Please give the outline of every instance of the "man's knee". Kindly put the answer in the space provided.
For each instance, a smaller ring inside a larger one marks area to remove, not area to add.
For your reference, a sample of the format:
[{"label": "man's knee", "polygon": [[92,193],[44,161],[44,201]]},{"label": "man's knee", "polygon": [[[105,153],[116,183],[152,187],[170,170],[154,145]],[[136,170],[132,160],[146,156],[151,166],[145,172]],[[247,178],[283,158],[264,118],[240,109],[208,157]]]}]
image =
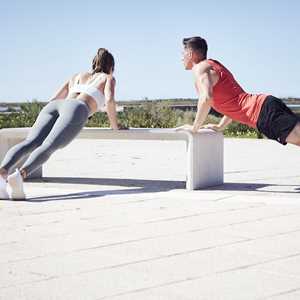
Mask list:
[{"label": "man's knee", "polygon": [[289,134],[287,138],[286,137],[286,142],[289,143],[293,143],[291,144],[299,145],[300,147],[300,122],[298,122],[291,132]]}]

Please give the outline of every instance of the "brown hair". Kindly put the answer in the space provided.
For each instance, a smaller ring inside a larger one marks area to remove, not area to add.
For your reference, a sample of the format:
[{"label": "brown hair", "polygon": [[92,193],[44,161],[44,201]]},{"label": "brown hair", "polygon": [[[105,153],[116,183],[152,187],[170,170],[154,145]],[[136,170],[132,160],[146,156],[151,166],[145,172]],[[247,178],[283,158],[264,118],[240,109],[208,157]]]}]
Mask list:
[{"label": "brown hair", "polygon": [[99,48],[96,55],[93,60],[92,65],[92,74],[99,73],[97,72],[102,72],[108,74],[109,74],[111,70],[114,71],[114,65],[115,65],[113,56],[107,49],[103,48]]},{"label": "brown hair", "polygon": [[194,37],[186,38],[183,39],[183,43],[186,48],[190,48],[193,50],[200,52],[203,56],[205,59],[207,56],[207,52],[208,48],[207,43],[205,39],[198,36]]}]

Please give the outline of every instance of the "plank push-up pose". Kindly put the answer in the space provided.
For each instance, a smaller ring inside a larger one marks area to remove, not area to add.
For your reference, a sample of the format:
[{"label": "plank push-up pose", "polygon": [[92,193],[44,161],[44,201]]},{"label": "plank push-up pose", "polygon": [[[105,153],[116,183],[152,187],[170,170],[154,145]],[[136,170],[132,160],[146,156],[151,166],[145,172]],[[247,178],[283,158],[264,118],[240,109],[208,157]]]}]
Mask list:
[{"label": "plank push-up pose", "polygon": [[[23,180],[48,160],[52,153],[59,149],[64,147],[74,139],[87,122],[89,116],[98,111],[105,106],[112,129],[119,129],[116,114],[116,107],[114,98],[115,80],[112,75],[114,70],[114,59],[111,53],[103,48],[99,48],[93,60],[92,65],[92,71],[75,74],[71,79],[64,83],[62,87],[57,91],[46,106],[41,111],[39,115],[25,140],[11,148],[7,153],[0,166],[0,198],[24,199],[25,195],[23,187]],[[28,158],[20,169],[13,169],[16,164],[25,156],[30,154]],[[14,171],[11,175],[8,175],[10,170]]]},{"label": "plank push-up pose", "polygon": [[[209,128],[218,131],[223,131],[228,124],[233,120],[240,122],[254,128],[270,139],[275,140],[284,145],[288,143],[294,144],[300,146],[300,125],[299,118],[279,99],[273,96],[265,94],[250,94],[244,91],[234,78],[230,71],[219,62],[212,59],[207,59],[207,44],[204,38],[199,37],[183,38],[183,62],[186,70],[192,70],[195,78],[195,85],[199,98],[196,116],[193,125],[184,125],[176,128],[179,130],[188,130],[196,133],[200,128]],[[211,124],[203,125],[211,107],[220,113],[224,115],[219,124]]]}]

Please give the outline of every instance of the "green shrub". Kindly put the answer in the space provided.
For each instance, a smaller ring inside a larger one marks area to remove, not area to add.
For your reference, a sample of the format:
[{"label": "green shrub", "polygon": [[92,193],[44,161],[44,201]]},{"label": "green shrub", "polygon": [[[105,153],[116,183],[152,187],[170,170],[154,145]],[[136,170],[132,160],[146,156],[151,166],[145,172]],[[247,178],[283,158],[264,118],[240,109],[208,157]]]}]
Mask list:
[{"label": "green shrub", "polygon": [[177,123],[177,112],[169,107],[161,103],[154,105],[151,103],[147,103],[137,107],[131,108],[124,112],[123,118],[121,118],[121,122],[123,121],[127,122],[127,126],[131,127],[148,128],[168,128],[175,127]]},{"label": "green shrub", "polygon": [[[192,124],[194,120],[196,113],[192,111],[187,111],[175,110],[169,107],[166,102],[162,101],[155,103],[150,101],[141,105],[128,108],[123,112],[118,112],[118,119],[119,123],[126,127],[147,128],[170,128],[179,126],[185,124]],[[9,114],[0,114],[0,128],[31,127],[36,119],[39,113],[45,104],[36,101],[21,104],[21,112],[13,112]],[[262,138],[261,134],[256,130],[240,123],[233,122],[224,130],[224,135],[230,137],[241,137]],[[91,117],[86,126],[89,127],[108,127],[110,126],[108,118],[106,113],[98,112]],[[221,118],[211,115],[209,115],[205,123],[218,123]]]},{"label": "green shrub", "polygon": [[[161,103],[155,105],[151,103],[146,103],[140,106],[132,107],[127,109],[123,112],[118,113],[118,120],[122,125],[127,127],[146,128],[166,128],[175,127],[177,123],[177,117],[178,113],[174,110],[167,106]],[[87,125],[89,127],[110,127],[109,123],[108,118],[106,113],[98,112],[92,116]]]},{"label": "green shrub", "polygon": [[26,127],[31,127],[34,123],[40,111],[44,105],[44,104],[40,103],[36,101],[33,101],[33,102],[21,104],[21,112],[14,112],[7,114],[0,114],[0,128],[7,128]]},{"label": "green shrub", "polygon": [[228,137],[238,137],[257,138],[262,138],[262,136],[256,129],[248,127],[249,126],[236,122],[232,122],[232,123],[228,125],[224,132],[224,135]]}]

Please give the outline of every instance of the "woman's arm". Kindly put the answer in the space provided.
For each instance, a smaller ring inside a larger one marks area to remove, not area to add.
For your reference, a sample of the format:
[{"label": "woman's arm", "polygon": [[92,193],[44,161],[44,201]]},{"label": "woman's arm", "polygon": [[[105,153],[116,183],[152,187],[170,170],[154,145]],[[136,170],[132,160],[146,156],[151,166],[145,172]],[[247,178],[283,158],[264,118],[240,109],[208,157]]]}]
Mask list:
[{"label": "woman's arm", "polygon": [[69,90],[69,80],[63,84],[54,94],[50,99],[50,101],[56,100],[59,99],[65,99],[67,97]]},{"label": "woman's arm", "polygon": [[106,109],[111,126],[111,128],[116,130],[120,128],[119,127],[117,121],[116,105],[114,97],[115,87],[115,80],[112,76],[108,76],[105,86],[104,91],[106,107]]},{"label": "woman's arm", "polygon": [[50,101],[60,99],[65,99],[67,96],[69,92],[69,86],[75,83],[75,82],[79,82],[81,75],[82,77],[81,73],[76,73],[78,74],[73,75],[71,79],[67,80],[54,94],[50,99]]}]

